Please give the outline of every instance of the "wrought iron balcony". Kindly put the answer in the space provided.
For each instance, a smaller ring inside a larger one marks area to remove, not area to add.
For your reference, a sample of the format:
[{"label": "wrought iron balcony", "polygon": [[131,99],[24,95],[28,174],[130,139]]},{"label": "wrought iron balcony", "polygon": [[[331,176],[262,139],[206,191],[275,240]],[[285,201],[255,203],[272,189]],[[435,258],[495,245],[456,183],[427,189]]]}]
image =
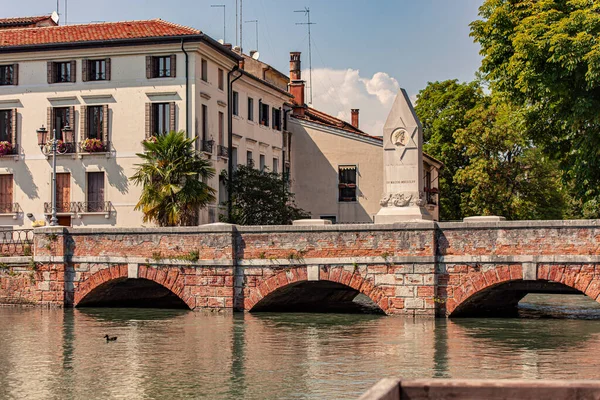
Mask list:
[{"label": "wrought iron balcony", "polygon": [[[56,206],[57,210],[57,213],[69,213],[73,214],[77,212],[78,210],[78,204],[75,202],[58,202]],[[45,202],[44,205],[44,213],[47,214],[51,214],[52,212],[52,203],[50,202]]]},{"label": "wrought iron balcony", "polygon": [[18,150],[18,146],[19,145],[8,142],[0,142],[0,157],[6,156],[15,155],[19,154]]},{"label": "wrought iron balcony", "polygon": [[79,151],[82,153],[104,153],[109,151],[110,146],[110,142],[107,141],[105,142],[99,139],[86,139],[79,144]]},{"label": "wrought iron balcony", "polygon": [[[57,145],[57,154],[59,155],[68,154],[72,154],[76,153],[77,148],[75,142],[67,142],[59,141]],[[47,143],[42,146],[42,150],[45,155],[52,156],[52,147],[51,143]]]},{"label": "wrought iron balcony", "polygon": [[217,156],[224,158],[228,158],[229,154],[228,153],[228,147],[220,145],[218,145],[217,148]]},{"label": "wrought iron balcony", "polygon": [[105,201],[101,202],[77,202],[78,212],[83,213],[109,213],[112,208],[112,203],[109,201]]},{"label": "wrought iron balcony", "polygon": [[201,151],[204,152],[212,154],[213,150],[214,142],[213,140],[202,140],[200,143],[201,147]]},{"label": "wrought iron balcony", "polygon": [[20,212],[21,210],[19,203],[0,203],[0,214],[16,214]]}]

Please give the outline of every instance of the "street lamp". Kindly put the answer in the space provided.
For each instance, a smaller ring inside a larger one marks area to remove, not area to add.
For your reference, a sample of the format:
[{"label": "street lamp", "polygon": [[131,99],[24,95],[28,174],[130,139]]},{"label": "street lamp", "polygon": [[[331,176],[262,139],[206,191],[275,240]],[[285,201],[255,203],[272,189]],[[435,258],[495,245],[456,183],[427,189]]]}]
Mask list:
[{"label": "street lamp", "polygon": [[38,138],[38,143],[41,147],[47,144],[51,144],[52,158],[53,156],[52,167],[52,209],[51,213],[50,226],[58,226],[57,210],[56,197],[57,199],[56,176],[56,158],[58,141],[56,138],[56,129],[53,129],[53,138],[47,141],[47,129],[43,126],[37,130]]}]

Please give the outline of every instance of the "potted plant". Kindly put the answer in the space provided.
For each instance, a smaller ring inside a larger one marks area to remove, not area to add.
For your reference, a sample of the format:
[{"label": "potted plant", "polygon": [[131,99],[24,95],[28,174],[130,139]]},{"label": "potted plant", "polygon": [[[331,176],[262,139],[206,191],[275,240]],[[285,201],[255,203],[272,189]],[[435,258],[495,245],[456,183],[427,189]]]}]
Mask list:
[{"label": "potted plant", "polygon": [[12,143],[11,143],[7,141],[0,141],[0,156],[3,156],[12,152],[13,148]]},{"label": "potted plant", "polygon": [[105,151],[105,147],[103,143],[100,139],[92,138],[88,138],[83,141],[82,146],[83,151],[92,153],[95,152],[101,152]]},{"label": "potted plant", "polygon": [[338,186],[338,188],[342,189],[347,187],[348,186],[344,183],[339,183]]},{"label": "potted plant", "polygon": [[143,142],[145,142],[156,143],[157,141],[157,137],[154,135],[144,139]]},{"label": "potted plant", "polygon": [[67,150],[67,144],[62,140],[58,140],[57,143],[56,147],[56,151],[59,153],[65,153]]}]

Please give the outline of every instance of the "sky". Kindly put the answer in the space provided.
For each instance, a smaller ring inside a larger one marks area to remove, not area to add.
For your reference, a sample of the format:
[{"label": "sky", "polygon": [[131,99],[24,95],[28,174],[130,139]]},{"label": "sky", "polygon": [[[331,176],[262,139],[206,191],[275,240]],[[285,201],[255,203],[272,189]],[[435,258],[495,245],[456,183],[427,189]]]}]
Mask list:
[{"label": "sky", "polygon": [[[472,81],[480,64],[479,46],[469,37],[469,23],[476,19],[478,10],[483,0],[174,0],[58,0],[62,25],[65,21],[65,2],[68,2],[66,20],[67,24],[101,21],[141,20],[158,18],[199,29],[215,39],[223,39],[223,9],[211,5],[225,4],[225,40],[236,45],[236,38],[236,1],[242,1],[243,21],[258,20],[260,59],[287,74],[289,70],[289,51],[302,51],[303,79],[309,80],[308,40],[307,25],[296,25],[306,21],[306,14],[295,11],[310,8],[312,56],[312,106],[350,122],[350,108],[360,108],[360,127],[368,133],[379,136],[395,95],[400,87],[405,88],[414,101],[418,92],[430,82],[451,79],[462,81]],[[16,2],[5,1],[0,11],[0,17],[35,15],[49,13],[57,9],[57,0],[20,0]],[[255,23],[247,22],[242,27],[243,50],[247,53],[256,47]]]}]

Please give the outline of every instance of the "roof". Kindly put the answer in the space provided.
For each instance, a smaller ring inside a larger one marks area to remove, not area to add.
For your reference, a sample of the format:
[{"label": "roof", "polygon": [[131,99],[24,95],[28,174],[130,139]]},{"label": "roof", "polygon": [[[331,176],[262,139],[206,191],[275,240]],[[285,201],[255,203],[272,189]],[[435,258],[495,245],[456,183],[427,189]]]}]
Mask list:
[{"label": "roof", "polygon": [[0,30],[0,48],[6,48],[22,46],[77,43],[100,41],[114,41],[138,38],[155,38],[192,35],[199,35],[203,33],[196,29],[179,25],[158,19],[151,20],[116,22],[43,27]]},{"label": "roof", "polygon": [[50,14],[47,15],[37,16],[22,17],[0,18],[0,28],[12,26],[32,25],[37,23],[43,21],[47,20],[51,18]]},{"label": "roof", "polygon": [[304,115],[305,116],[293,115],[294,118],[302,119],[343,130],[358,135],[382,141],[382,137],[374,136],[370,135],[355,127],[351,124],[340,119],[332,116],[323,112],[310,107],[306,107]]}]

